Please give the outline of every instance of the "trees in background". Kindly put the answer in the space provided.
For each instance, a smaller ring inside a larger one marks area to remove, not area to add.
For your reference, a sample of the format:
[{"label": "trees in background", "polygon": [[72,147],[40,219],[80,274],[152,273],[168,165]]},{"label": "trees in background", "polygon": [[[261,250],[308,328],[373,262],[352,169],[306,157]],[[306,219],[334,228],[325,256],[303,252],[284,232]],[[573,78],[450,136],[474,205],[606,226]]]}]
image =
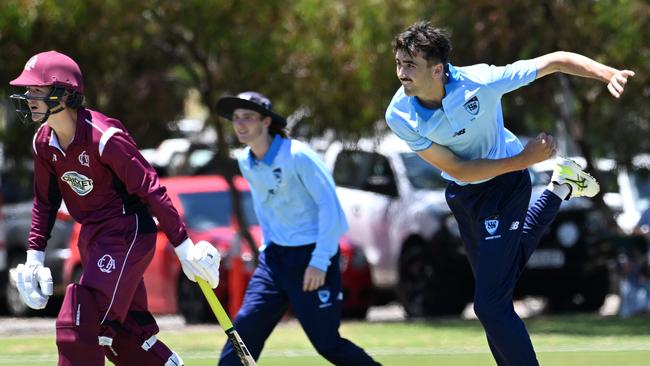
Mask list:
[{"label": "trees in background", "polygon": [[54,48],[72,55],[81,65],[87,79],[89,104],[123,119],[142,144],[150,147],[164,137],[164,125],[183,115],[183,102],[189,88],[199,90],[201,101],[210,112],[209,120],[226,136],[230,135],[227,126],[221,126],[212,110],[219,96],[257,88],[273,98],[276,109],[287,116],[303,106],[313,133],[332,127],[344,137],[372,133],[371,125],[383,117],[383,111],[398,84],[395,75],[391,43],[393,36],[417,19],[428,19],[451,30],[453,41],[452,62],[461,65],[483,62],[502,64],[560,49],[579,52],[616,67],[629,67],[638,72],[621,101],[612,100],[601,83],[573,78],[550,77],[504,100],[507,123],[520,133],[532,133],[540,129],[554,130],[558,120],[566,122],[568,131],[598,156],[615,154],[625,160],[635,153],[647,149],[648,112],[642,105],[649,95],[647,59],[650,49],[644,38],[650,33],[650,5],[642,1],[591,1],[579,2],[519,0],[505,7],[497,0],[438,1],[423,5],[418,1],[377,0],[341,1],[299,0],[289,3],[283,1],[149,0],[135,3],[124,0],[88,0],[39,1],[7,0],[0,5],[0,93],[8,94],[8,81],[16,75],[30,54]]},{"label": "trees in background", "polygon": [[[208,113],[208,121],[219,133],[218,152],[224,157],[233,141],[231,129],[215,115],[214,106],[220,96],[256,88],[272,98],[279,113],[293,116],[297,134],[318,134],[327,129],[334,129],[340,138],[374,134],[375,122],[382,119],[384,111],[397,86],[391,42],[395,35],[417,19],[427,19],[450,30],[453,40],[452,63],[462,65],[483,62],[502,64],[560,49],[582,53],[614,67],[634,69],[637,73],[621,100],[613,100],[600,82],[553,75],[504,99],[505,123],[518,134],[533,134],[541,130],[557,133],[565,131],[576,140],[586,157],[611,155],[623,163],[649,148],[650,110],[645,108],[650,92],[647,36],[650,32],[650,4],[639,0],[569,2],[520,0],[504,4],[497,0],[474,0],[423,2],[411,0],[331,0],[262,1],[216,0],[148,0],[137,2],[122,0],[46,0],[42,1],[4,0],[0,5],[0,94],[9,94],[8,81],[15,77],[29,56],[42,50],[55,49],[72,55],[80,64],[87,80],[88,104],[123,121],[143,147],[153,146],[169,134],[165,124],[181,118],[188,90],[196,90]],[[0,138],[4,141],[9,159],[28,155],[32,128],[16,124],[12,113],[6,113],[4,128],[0,128]]]}]

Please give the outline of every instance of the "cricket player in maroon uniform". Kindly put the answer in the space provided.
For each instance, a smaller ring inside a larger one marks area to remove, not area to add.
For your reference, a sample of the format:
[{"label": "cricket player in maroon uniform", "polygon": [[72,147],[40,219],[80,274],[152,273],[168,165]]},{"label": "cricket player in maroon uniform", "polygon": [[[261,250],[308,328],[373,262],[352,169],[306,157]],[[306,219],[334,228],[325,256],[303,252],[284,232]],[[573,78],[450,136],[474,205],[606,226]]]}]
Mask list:
[{"label": "cricket player in maroon uniform", "polygon": [[181,358],[155,337],[158,327],[148,308],[143,273],[153,257],[157,227],[151,215],[158,219],[159,225],[174,246],[185,274],[193,281],[197,276],[207,280],[214,289],[218,284],[219,252],[207,242],[193,243],[154,170],[140,154],[134,141],[121,122],[82,106],[84,89],[82,74],[76,62],[55,50],[38,54],[29,59],[21,75],[9,84],[26,88],[26,94],[12,94],[20,116],[41,124],[33,138],[34,174],[34,202],[26,262],[12,270],[12,278],[28,306],[42,310],[52,292],[52,279],[49,269],[44,266],[44,251],[62,198],[74,220],[82,224],[78,245],[80,250],[84,272],[79,284],[69,284],[56,324],[56,339],[59,355],[58,365],[92,366],[104,364],[106,355],[115,365],[153,365],[182,366]]}]

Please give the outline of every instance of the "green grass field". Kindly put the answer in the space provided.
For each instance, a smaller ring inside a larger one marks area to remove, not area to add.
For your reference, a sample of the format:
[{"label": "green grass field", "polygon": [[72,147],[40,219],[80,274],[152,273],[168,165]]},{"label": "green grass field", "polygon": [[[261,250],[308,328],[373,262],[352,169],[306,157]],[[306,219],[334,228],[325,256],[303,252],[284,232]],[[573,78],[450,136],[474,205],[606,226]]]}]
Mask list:
[{"label": "green grass field", "polygon": [[[629,319],[601,318],[595,315],[540,317],[526,321],[542,365],[632,366],[648,365],[650,361],[650,317],[641,317]],[[478,366],[495,364],[489,352],[480,324],[474,320],[436,320],[393,323],[371,323],[357,322],[345,323],[341,328],[341,334],[362,346],[384,365],[413,365]],[[271,336],[259,362],[260,366],[313,366],[330,364],[315,353],[296,321],[280,324]],[[188,366],[215,365],[225,338],[219,326],[192,327],[183,331],[164,331],[159,337],[181,354]],[[52,365],[56,363],[56,352],[53,335],[0,337],[0,365],[27,366]]]}]

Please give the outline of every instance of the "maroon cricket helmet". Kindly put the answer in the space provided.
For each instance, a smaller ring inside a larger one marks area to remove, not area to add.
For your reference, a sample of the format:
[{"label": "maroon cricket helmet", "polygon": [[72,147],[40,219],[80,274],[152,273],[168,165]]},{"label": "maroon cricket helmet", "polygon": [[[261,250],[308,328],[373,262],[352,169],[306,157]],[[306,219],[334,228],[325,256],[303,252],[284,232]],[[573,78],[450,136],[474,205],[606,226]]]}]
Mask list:
[{"label": "maroon cricket helmet", "polygon": [[11,81],[9,85],[18,86],[60,86],[74,91],[80,94],[84,94],[84,88],[83,77],[80,69],[76,62],[71,58],[59,52],[53,50],[33,55],[27,62],[22,72],[19,77]]}]

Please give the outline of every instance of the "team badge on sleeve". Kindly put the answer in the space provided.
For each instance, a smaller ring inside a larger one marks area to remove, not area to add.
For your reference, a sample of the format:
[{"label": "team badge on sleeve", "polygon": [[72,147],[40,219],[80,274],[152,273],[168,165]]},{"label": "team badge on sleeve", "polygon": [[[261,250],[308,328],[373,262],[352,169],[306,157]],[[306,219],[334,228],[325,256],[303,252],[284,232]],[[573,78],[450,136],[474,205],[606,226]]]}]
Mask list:
[{"label": "team badge on sleeve", "polygon": [[77,172],[73,171],[68,171],[61,176],[61,180],[65,182],[70,186],[72,190],[80,196],[85,196],[93,190],[93,180]]}]

